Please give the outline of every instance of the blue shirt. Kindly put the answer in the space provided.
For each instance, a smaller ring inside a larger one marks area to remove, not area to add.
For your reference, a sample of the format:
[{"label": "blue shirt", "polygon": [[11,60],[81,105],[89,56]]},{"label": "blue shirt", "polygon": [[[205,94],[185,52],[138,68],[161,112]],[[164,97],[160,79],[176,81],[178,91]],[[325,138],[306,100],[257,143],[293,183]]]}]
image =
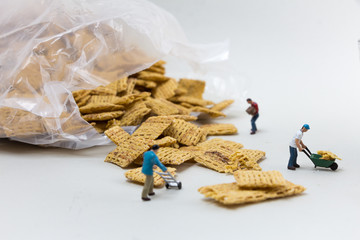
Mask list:
[{"label": "blue shirt", "polygon": [[143,160],[142,173],[144,173],[146,175],[153,175],[153,166],[156,165],[160,167],[163,172],[167,171],[167,169],[159,160],[156,154],[152,151],[146,151],[143,155]]}]

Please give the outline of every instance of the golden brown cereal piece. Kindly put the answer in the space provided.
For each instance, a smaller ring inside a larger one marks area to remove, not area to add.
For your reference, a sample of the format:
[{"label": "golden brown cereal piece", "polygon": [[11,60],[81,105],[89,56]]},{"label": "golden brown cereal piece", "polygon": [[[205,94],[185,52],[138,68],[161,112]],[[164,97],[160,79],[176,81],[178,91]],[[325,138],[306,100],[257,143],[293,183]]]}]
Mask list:
[{"label": "golden brown cereal piece", "polygon": [[253,161],[258,162],[265,157],[266,153],[262,151],[258,150],[244,149],[240,149],[239,151],[238,149],[239,154],[243,154],[248,157]]},{"label": "golden brown cereal piece", "polygon": [[1,118],[0,123],[6,124],[4,131],[7,137],[13,137],[37,135],[41,134],[46,133],[46,129],[42,120],[41,117],[27,111],[11,108],[1,108],[1,115],[0,113]]},{"label": "golden brown cereal piece", "polygon": [[[142,167],[140,167],[138,168],[132,169],[125,172],[125,177],[130,180],[139,183],[144,184],[145,182],[146,177],[142,172]],[[154,187],[162,187],[165,185],[165,181],[155,172],[154,173]],[[167,171],[173,175],[174,177],[176,174],[176,170],[175,168],[167,167]],[[156,165],[156,169],[153,170],[155,171],[162,172],[162,170],[158,167]]]},{"label": "golden brown cereal piece", "polygon": [[267,188],[282,187],[287,185],[287,182],[279,171],[256,171],[252,170],[246,171],[241,171],[237,170],[239,171],[234,172],[234,176],[237,183],[240,187],[245,188]]},{"label": "golden brown cereal piece", "polygon": [[168,164],[179,165],[186,161],[193,159],[193,157],[191,153],[174,148],[168,147],[162,147],[156,153],[160,161],[164,164]]},{"label": "golden brown cereal piece", "polygon": [[184,95],[188,92],[187,89],[186,89],[182,87],[178,87],[175,91],[175,96],[179,96]]},{"label": "golden brown cereal piece", "polygon": [[194,124],[185,121],[180,119],[174,119],[173,123],[164,131],[163,135],[172,137],[177,139],[178,142],[185,145],[195,145],[202,139],[203,135],[204,135],[208,134],[203,130],[198,127]]},{"label": "golden brown cereal piece", "polygon": [[[167,104],[174,107],[178,109],[179,113],[177,114],[185,115],[189,115],[191,112],[191,110],[184,107],[178,104],[175,104],[169,101],[166,101],[166,105]],[[163,101],[165,99],[159,99]]]},{"label": "golden brown cereal piece", "polygon": [[117,105],[125,105],[129,104],[133,102],[135,98],[135,95],[129,95],[121,97],[115,96],[110,96],[92,95],[88,102],[91,103],[111,103]]},{"label": "golden brown cereal piece", "polygon": [[160,98],[167,99],[172,97],[175,96],[175,91],[177,88],[178,84],[176,80],[172,78],[167,81],[159,84],[156,88],[152,90],[152,96],[155,98]]},{"label": "golden brown cereal piece", "polygon": [[79,99],[78,103],[77,101],[77,104],[79,108],[86,105],[90,99],[91,97],[91,95],[86,95]]},{"label": "golden brown cereal piece", "polygon": [[146,69],[145,70],[145,71],[150,72],[158,73],[164,75],[165,73],[165,68],[161,66],[154,66],[154,65]]},{"label": "golden brown cereal piece", "polygon": [[185,96],[188,96],[200,99],[202,99],[202,95],[205,89],[205,81],[189,79],[182,78],[179,82],[179,88],[183,88],[187,90]]},{"label": "golden brown cereal piece", "polygon": [[112,119],[113,120],[108,120],[107,122],[106,129],[109,129],[115,126],[117,126],[121,127],[120,122],[120,120]]},{"label": "golden brown cereal piece", "polygon": [[194,112],[200,112],[208,114],[210,117],[214,118],[222,116],[224,117],[227,116],[223,113],[218,111],[216,111],[206,108],[197,106],[190,109]]},{"label": "golden brown cereal piece", "polygon": [[194,106],[188,103],[184,102],[180,103],[180,105],[186,108],[189,108],[190,109],[194,107]]},{"label": "golden brown cereal piece", "polygon": [[87,95],[89,95],[90,91],[91,90],[75,90],[77,91],[73,91],[72,94],[76,102],[79,102],[81,99],[82,98]]},{"label": "golden brown cereal piece", "polygon": [[126,90],[127,88],[127,77],[123,77],[125,78],[122,78],[107,85],[106,87],[116,90],[117,94],[118,94]]},{"label": "golden brown cereal piece", "polygon": [[207,151],[194,151],[192,152],[195,156],[194,160],[199,163],[209,168],[217,171],[221,173],[226,172],[227,172],[227,170],[226,166],[227,166],[232,163],[231,162],[229,158],[225,155],[218,151],[214,150],[211,150]]},{"label": "golden brown cereal piece", "polygon": [[90,91],[90,94],[93,95],[111,95],[115,96],[117,92],[116,91],[115,89],[108,88],[104,86],[100,86]]},{"label": "golden brown cereal piece", "polygon": [[133,93],[135,87],[136,81],[136,79],[134,78],[128,78],[127,81],[127,87],[125,91],[121,93],[120,92],[120,96],[129,95]]},{"label": "golden brown cereal piece", "polygon": [[132,163],[134,161],[142,154],[150,148],[146,142],[146,140],[139,137],[135,138],[131,137],[124,141],[121,141],[119,146],[116,149],[109,153],[105,160],[105,162],[109,162],[113,163],[122,167],[126,167]]},{"label": "golden brown cereal piece", "polygon": [[145,116],[152,111],[150,110],[152,109],[147,108],[144,102],[140,101],[138,101],[134,103],[128,108],[123,116],[120,120],[120,126],[132,126],[139,125],[142,121],[144,117]]},{"label": "golden brown cereal piece", "polygon": [[163,67],[164,64],[166,64],[166,61],[162,60],[159,60],[159,61],[153,64],[152,66],[157,67]]},{"label": "golden brown cereal piece", "polygon": [[237,132],[237,128],[232,124],[206,124],[199,127],[206,130],[208,132],[208,136],[217,135],[227,135],[236,134]]},{"label": "golden brown cereal piece", "polygon": [[124,106],[120,105],[116,105],[111,103],[91,103],[79,108],[81,114],[96,113],[104,112],[108,112],[122,110],[124,109]]},{"label": "golden brown cereal piece", "polygon": [[160,147],[168,147],[172,146],[177,143],[177,140],[174,138],[167,136],[165,137],[164,137],[160,139],[150,141],[150,146],[157,145]]},{"label": "golden brown cereal piece", "polygon": [[136,74],[136,75],[138,79],[154,81],[155,82],[164,82],[169,80],[170,78],[165,76],[162,74],[146,71],[142,71]]},{"label": "golden brown cereal piece", "polygon": [[136,131],[131,135],[134,137],[143,137],[144,139],[153,140],[157,139],[164,131],[167,127],[168,128],[173,121],[173,118],[165,116],[161,116],[157,117],[152,117],[148,118],[145,122],[142,123],[140,127],[136,129]]},{"label": "golden brown cereal piece", "polygon": [[328,160],[336,160],[334,159],[342,160],[342,159],[338,157],[338,156],[333,153],[329,151],[325,151],[319,150],[317,153],[317,154],[322,155],[321,159]]},{"label": "golden brown cereal piece", "polygon": [[178,114],[179,112],[179,110],[174,106],[170,104],[169,103],[167,100],[163,99],[158,99],[148,98],[145,102],[146,106],[151,109],[152,113],[159,116],[165,116],[169,115]]},{"label": "golden brown cereal piece", "polygon": [[228,183],[209,186],[202,187],[198,189],[199,192],[205,195],[205,197],[209,197],[225,205],[242,204],[254,202],[259,202],[268,199],[278,198],[290,196],[302,193],[306,189],[300,185],[296,185],[288,181],[287,180],[287,185],[283,187],[273,188],[257,189],[251,190],[242,188],[235,183]]},{"label": "golden brown cereal piece", "polygon": [[149,96],[150,98],[151,93],[149,92],[142,92],[134,94],[133,93],[134,99],[134,101],[136,101],[148,98]]},{"label": "golden brown cereal piece", "polygon": [[89,121],[101,121],[110,120],[116,118],[117,118],[123,115],[125,113],[122,111],[114,111],[110,112],[106,112],[90,114],[84,115],[82,116],[84,120]]},{"label": "golden brown cereal piece", "polygon": [[217,104],[216,104],[212,107],[209,109],[216,111],[221,111],[226,108],[234,102],[234,100],[225,100],[221,102]]},{"label": "golden brown cereal piece", "polygon": [[243,145],[239,143],[219,138],[213,138],[213,139],[206,141],[197,145],[200,148],[206,150],[210,149],[215,150],[226,150],[232,153],[236,152],[237,151],[243,147]]},{"label": "golden brown cereal piece", "polygon": [[119,126],[115,126],[105,131],[105,135],[112,141],[117,145],[120,146],[122,143],[123,142],[127,141],[131,136],[124,130]]},{"label": "golden brown cereal piece", "polygon": [[106,129],[107,123],[108,122],[91,122],[90,124],[94,127],[96,131],[100,133],[104,133],[104,132],[107,128]]},{"label": "golden brown cereal piece", "polygon": [[140,79],[136,79],[135,81],[135,85],[138,86],[150,89],[156,88],[157,84],[155,82],[151,81],[142,80]]},{"label": "golden brown cereal piece", "polygon": [[202,106],[204,107],[208,105],[212,105],[214,103],[211,101],[205,100],[198,98],[197,98],[190,96],[176,96],[169,99],[169,100],[176,103],[185,103],[190,104],[196,106]]},{"label": "golden brown cereal piece", "polygon": [[237,170],[253,170],[260,171],[262,170],[258,163],[251,158],[249,157],[245,154],[238,151],[234,153],[229,157],[231,164],[228,164],[230,165],[225,168],[227,168],[227,172],[233,172]]},{"label": "golden brown cereal piece", "polygon": [[188,115],[172,115],[170,116],[176,119],[181,119],[185,121],[196,121],[198,118],[196,116]]}]

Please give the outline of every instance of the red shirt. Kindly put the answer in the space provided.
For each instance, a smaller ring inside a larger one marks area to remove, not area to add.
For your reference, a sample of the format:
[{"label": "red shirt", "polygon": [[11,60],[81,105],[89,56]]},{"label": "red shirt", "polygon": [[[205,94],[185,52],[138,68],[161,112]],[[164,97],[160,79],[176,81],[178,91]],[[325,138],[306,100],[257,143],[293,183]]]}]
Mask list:
[{"label": "red shirt", "polygon": [[253,115],[256,115],[259,111],[258,104],[256,102],[252,102],[251,106],[252,106],[256,109],[256,113]]}]

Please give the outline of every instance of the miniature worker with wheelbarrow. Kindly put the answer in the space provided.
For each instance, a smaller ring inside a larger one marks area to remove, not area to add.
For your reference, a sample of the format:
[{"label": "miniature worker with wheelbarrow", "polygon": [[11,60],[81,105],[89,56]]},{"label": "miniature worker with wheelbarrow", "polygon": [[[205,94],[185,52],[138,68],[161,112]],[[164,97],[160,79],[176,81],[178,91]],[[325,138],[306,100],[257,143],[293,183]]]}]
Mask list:
[{"label": "miniature worker with wheelbarrow", "polygon": [[143,160],[142,173],[145,174],[146,178],[142,193],[142,200],[144,201],[148,201],[152,200],[147,196],[149,195],[151,196],[156,194],[153,191],[153,185],[154,180],[153,173],[153,169],[154,165],[156,165],[161,168],[162,171],[166,173],[167,169],[159,160],[156,154],[157,150],[159,149],[159,145],[153,145],[150,151],[146,151],[143,155]]},{"label": "miniature worker with wheelbarrow", "polygon": [[308,131],[310,128],[308,124],[304,124],[301,129],[297,131],[297,132],[293,138],[290,143],[289,150],[290,148],[290,156],[288,164],[288,169],[291,170],[295,170],[301,166],[297,164],[297,156],[298,156],[297,152],[297,148],[298,148],[300,152],[307,148],[302,141],[303,133]]}]

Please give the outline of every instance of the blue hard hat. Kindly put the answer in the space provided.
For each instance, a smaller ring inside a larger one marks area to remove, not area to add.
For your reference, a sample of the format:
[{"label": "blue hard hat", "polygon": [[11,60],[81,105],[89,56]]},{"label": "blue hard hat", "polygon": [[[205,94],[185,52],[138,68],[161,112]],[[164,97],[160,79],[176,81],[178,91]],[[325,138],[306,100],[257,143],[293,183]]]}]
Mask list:
[{"label": "blue hard hat", "polygon": [[307,124],[304,124],[303,126],[304,128],[309,130],[310,128],[311,127]]}]

